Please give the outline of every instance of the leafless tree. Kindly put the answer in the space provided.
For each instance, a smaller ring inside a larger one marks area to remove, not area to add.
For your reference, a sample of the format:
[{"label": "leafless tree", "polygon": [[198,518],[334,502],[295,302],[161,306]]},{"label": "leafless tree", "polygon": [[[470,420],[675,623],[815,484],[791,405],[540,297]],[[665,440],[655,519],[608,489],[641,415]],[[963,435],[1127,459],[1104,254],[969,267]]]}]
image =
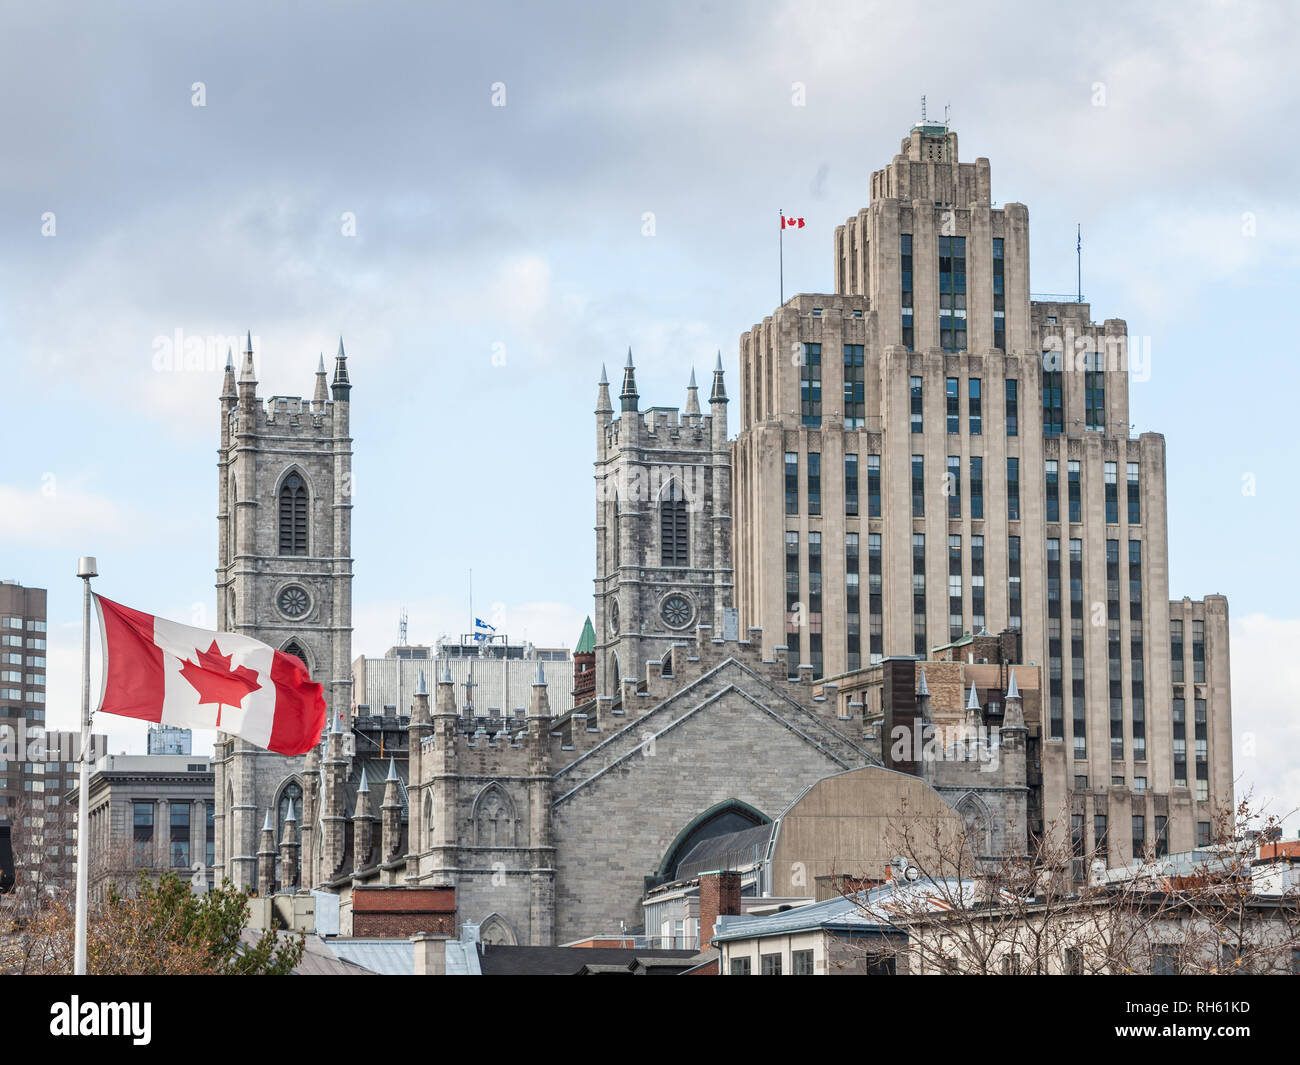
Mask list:
[{"label": "leafless tree", "polygon": [[[1061,974],[1287,972],[1300,948],[1300,892],[1286,848],[1267,842],[1278,834],[1279,818],[1257,815],[1244,800],[1231,817],[1220,819],[1213,843],[1190,856],[1152,856],[1123,870],[1106,870],[1095,858],[1086,884],[1071,877],[1079,857],[1066,834],[1049,829],[1031,841],[1029,853],[993,859],[976,858],[964,824],[899,816],[889,842],[898,858],[891,873],[901,881],[886,892],[845,892],[873,920],[907,934],[906,969],[915,973],[1003,974]],[[1275,861],[1280,865],[1266,870],[1261,864]]]}]

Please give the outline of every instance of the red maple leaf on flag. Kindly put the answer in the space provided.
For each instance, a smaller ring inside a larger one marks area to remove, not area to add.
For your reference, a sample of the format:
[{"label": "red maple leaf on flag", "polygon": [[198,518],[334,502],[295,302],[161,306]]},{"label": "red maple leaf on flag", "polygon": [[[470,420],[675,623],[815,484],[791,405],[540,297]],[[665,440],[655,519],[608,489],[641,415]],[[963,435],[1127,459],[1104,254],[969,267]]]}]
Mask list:
[{"label": "red maple leaf on flag", "polygon": [[179,673],[195,688],[199,695],[199,704],[216,703],[218,708],[216,726],[220,727],[220,714],[223,706],[240,707],[245,696],[262,687],[257,681],[258,672],[243,665],[231,670],[232,655],[221,655],[217,642],[213,640],[207,653],[196,648],[199,663],[194,663],[185,659]]}]

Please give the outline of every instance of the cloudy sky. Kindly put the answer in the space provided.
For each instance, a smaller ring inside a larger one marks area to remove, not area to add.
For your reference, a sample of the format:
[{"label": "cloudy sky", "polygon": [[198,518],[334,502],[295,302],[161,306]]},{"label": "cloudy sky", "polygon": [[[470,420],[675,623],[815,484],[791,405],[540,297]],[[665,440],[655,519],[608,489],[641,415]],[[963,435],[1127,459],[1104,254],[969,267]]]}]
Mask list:
[{"label": "cloudy sky", "polygon": [[[467,571],[473,568],[476,611],[495,611],[513,636],[572,645],[589,608],[593,552],[590,484],[595,380],[632,345],[645,402],[679,405],[691,367],[706,370],[718,349],[734,379],[737,337],[777,303],[776,212],[783,207],[809,222],[785,241],[786,292],[830,290],[832,228],[866,203],[869,173],[892,157],[927,94],[932,117],[949,104],[964,158],[990,157],[996,200],[1030,205],[1034,291],[1072,291],[1075,223],[1084,228],[1084,288],[1096,319],[1121,317],[1152,345],[1153,375],[1131,391],[1134,428],[1168,438],[1171,595],[1229,595],[1238,783],[1284,812],[1300,804],[1300,611],[1289,580],[1298,514],[1295,472],[1296,331],[1285,325],[1300,280],[1294,19],[1282,5],[1240,3],[1096,4],[1048,13],[1040,2],[906,5],[854,3],[535,4],[4,4],[0,9],[0,413],[7,438],[0,467],[0,575],[50,589],[50,725],[76,722],[80,553],[99,556],[102,592],[149,610],[196,623],[213,614],[218,366],[167,370],[167,341],[255,334],[263,394],[310,394],[317,356],[345,336],[354,384],[356,653],[381,653],[396,640],[399,610],[408,608],[413,643],[465,628]],[[115,750],[143,744],[135,731],[113,727]]]}]

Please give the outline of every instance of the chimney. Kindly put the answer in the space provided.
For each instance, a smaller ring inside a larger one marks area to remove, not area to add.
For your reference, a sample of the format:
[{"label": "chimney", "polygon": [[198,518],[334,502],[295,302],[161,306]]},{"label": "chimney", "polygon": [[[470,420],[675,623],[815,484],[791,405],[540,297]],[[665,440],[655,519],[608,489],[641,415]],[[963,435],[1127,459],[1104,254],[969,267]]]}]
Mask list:
[{"label": "chimney", "polygon": [[421,933],[411,937],[414,948],[414,975],[446,975],[446,943],[452,936],[445,934]]},{"label": "chimney", "polygon": [[715,871],[701,874],[699,878],[699,907],[700,923],[699,928],[700,950],[708,950],[717,920],[720,916],[739,915],[741,911],[741,874],[735,871]]}]

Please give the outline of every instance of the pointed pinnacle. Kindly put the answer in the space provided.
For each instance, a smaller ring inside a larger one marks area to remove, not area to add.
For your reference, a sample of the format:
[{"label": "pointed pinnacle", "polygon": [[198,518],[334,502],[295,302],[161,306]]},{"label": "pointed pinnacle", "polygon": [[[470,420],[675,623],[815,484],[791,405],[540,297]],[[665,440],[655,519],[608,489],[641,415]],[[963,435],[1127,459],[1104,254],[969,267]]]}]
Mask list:
[{"label": "pointed pinnacle", "polygon": [[296,818],[294,811],[293,800],[290,799],[287,813],[285,819],[287,823],[292,822],[296,822]]},{"label": "pointed pinnacle", "polygon": [[390,764],[388,774],[386,780],[391,782],[399,780],[395,765],[395,758],[390,757]]},{"label": "pointed pinnacle", "polygon": [[340,359],[345,359],[346,357],[342,336],[340,336],[338,352],[336,357]]},{"label": "pointed pinnacle", "polygon": [[537,667],[537,674],[534,682],[534,686],[546,686],[547,682],[545,676],[543,666],[543,662],[539,659]]},{"label": "pointed pinnacle", "polygon": [[428,695],[424,672],[422,668],[419,670],[418,683],[415,695]]},{"label": "pointed pinnacle", "polygon": [[922,667],[920,671],[920,677],[918,695],[928,697],[930,694],[927,683],[924,668]]},{"label": "pointed pinnacle", "polygon": [[633,363],[632,350],[629,345],[626,363],[626,367],[632,367]]},{"label": "pointed pinnacle", "polygon": [[1007,700],[1014,698],[1018,699],[1021,697],[1015,677],[1014,668],[1010,672],[1009,684],[1006,695]]},{"label": "pointed pinnacle", "polygon": [[246,343],[243,351],[247,354],[251,354],[253,350],[251,338],[251,330],[247,331]]},{"label": "pointed pinnacle", "polygon": [[234,368],[233,355],[231,347],[228,344],[227,352],[227,356],[225,368],[227,372],[232,372],[233,374]]},{"label": "pointed pinnacle", "polygon": [[323,353],[321,353],[318,364],[317,375],[324,375],[326,371],[323,359]]},{"label": "pointed pinnacle", "polygon": [[364,767],[362,767],[360,781],[357,788],[357,793],[369,793],[368,779]]},{"label": "pointed pinnacle", "polygon": [[689,380],[688,389],[697,389],[695,372],[692,366]]},{"label": "pointed pinnacle", "polygon": [[714,373],[723,373],[723,365],[721,359],[720,348],[717,353],[717,357],[715,366]]},{"label": "pointed pinnacle", "polygon": [[598,383],[602,385],[607,385],[608,381],[605,364],[603,362],[602,365],[600,379]]},{"label": "pointed pinnacle", "polygon": [[453,683],[452,675],[450,671],[449,664],[444,664],[444,668],[440,683],[449,684]]},{"label": "pointed pinnacle", "polygon": [[980,710],[980,705],[978,699],[974,681],[972,681],[969,698],[966,709],[971,710]]},{"label": "pointed pinnacle", "polygon": [[272,822],[272,817],[271,810],[268,806],[263,829],[264,832],[269,831],[273,832],[274,830]]}]

